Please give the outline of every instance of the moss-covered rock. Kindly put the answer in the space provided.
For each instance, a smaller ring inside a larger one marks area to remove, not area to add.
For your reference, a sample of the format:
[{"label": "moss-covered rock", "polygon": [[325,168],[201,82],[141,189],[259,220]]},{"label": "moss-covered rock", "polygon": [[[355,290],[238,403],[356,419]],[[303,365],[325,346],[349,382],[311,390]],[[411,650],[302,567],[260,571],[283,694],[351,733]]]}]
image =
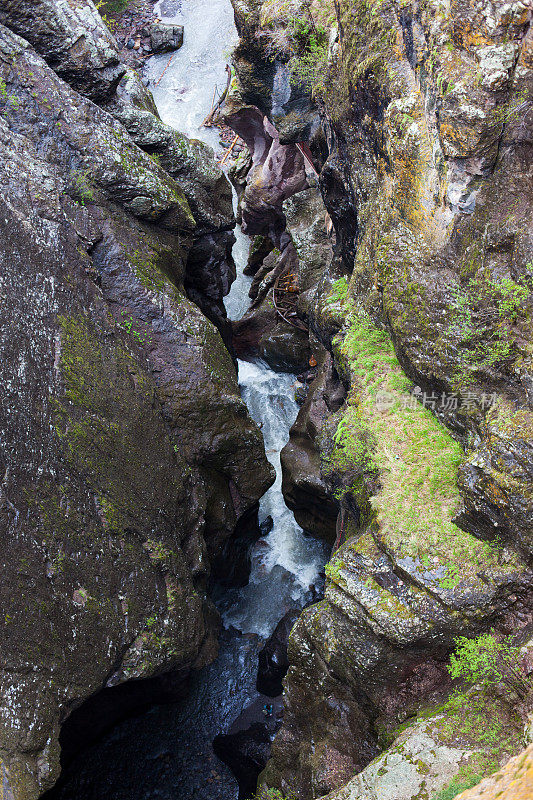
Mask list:
[{"label": "moss-covered rock", "polygon": [[34,800],[59,777],[59,728],[72,711],[99,690],[133,678],[149,678],[173,669],[183,676],[215,657],[217,618],[206,591],[212,559],[224,569],[220,554],[241,519],[252,516],[258,500],[273,480],[260,434],[240,397],[233,363],[215,327],[185,295],[184,284],[196,220],[178,181],[137,146],[119,121],[68,87],[28,44],[3,27],[0,31],[0,149],[2,158],[0,232],[1,285],[0,344],[1,441],[0,534],[3,555],[0,606],[2,610],[0,747],[4,794],[14,800]]},{"label": "moss-covered rock", "polygon": [[[380,747],[371,725],[376,714],[389,714],[446,682],[443,662],[459,630],[474,632],[494,624],[507,631],[525,626],[531,615],[531,553],[533,461],[531,447],[531,305],[532,301],[531,154],[532,41],[528,12],[523,4],[489,3],[483,9],[464,1],[445,8],[436,3],[339,1],[330,27],[329,68],[320,93],[328,153],[315,146],[322,195],[335,230],[336,249],[330,267],[317,275],[316,293],[305,299],[312,329],[333,357],[333,366],[347,393],[346,403],[327,410],[319,431],[304,439],[314,456],[305,460],[313,471],[321,451],[320,480],[340,509],[337,530],[340,547],[328,565],[325,601],[305,611],[292,635],[284,721],[265,774],[265,783],[302,798],[321,795],[339,785],[339,774],[360,771]],[[267,41],[274,31],[294,27],[292,4],[263,3],[248,25]],[[316,2],[305,13],[318,14]]]},{"label": "moss-covered rock", "polygon": [[437,707],[429,708],[420,713],[417,719],[402,725],[399,732],[393,733],[393,740],[384,752],[342,788],[328,795],[328,800],[424,800],[449,796],[477,783],[485,775],[520,748],[522,739],[521,721],[502,701],[479,690],[472,690],[466,693],[458,693]]},{"label": "moss-covered rock", "polygon": [[458,800],[527,800],[533,789],[533,745],[530,745],[527,749],[513,758],[500,770],[473,788],[463,792],[457,796]]},{"label": "moss-covered rock", "polygon": [[0,11],[0,23],[9,27],[16,33],[26,38],[58,74],[80,92],[89,96],[96,102],[108,100],[113,94],[126,69],[121,63],[115,39],[101,17],[92,0],[72,0],[68,3],[60,3],[55,0],[31,0],[27,3],[16,0],[5,0]]}]

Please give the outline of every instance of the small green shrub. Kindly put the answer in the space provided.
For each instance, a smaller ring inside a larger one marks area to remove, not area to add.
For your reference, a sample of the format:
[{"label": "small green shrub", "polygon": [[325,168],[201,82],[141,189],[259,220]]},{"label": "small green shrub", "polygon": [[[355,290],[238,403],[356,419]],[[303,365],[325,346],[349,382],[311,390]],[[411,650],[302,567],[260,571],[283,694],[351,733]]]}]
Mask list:
[{"label": "small green shrub", "polygon": [[489,687],[497,683],[502,683],[509,689],[516,693],[520,699],[526,699],[533,691],[533,680],[523,673],[520,666],[520,649],[512,644],[509,638],[500,639],[492,633],[485,633],[474,640],[459,636],[456,640],[456,651],[451,655],[448,670],[453,679],[459,678],[474,683]]},{"label": "small green shrub", "polygon": [[71,172],[68,177],[68,182],[71,196],[83,207],[87,202],[92,202],[95,198],[94,185],[90,169],[84,170],[78,169]]},{"label": "small green shrub", "polygon": [[122,14],[128,6],[129,0],[98,0],[95,4],[104,22],[111,32],[113,32],[117,26],[117,19],[113,18]]},{"label": "small green shrub", "polygon": [[120,14],[124,12],[128,6],[129,0],[100,0],[95,4],[101,14]]},{"label": "small green shrub", "polygon": [[302,86],[315,96],[324,94],[328,63],[328,27],[335,19],[335,14],[327,11],[328,3],[323,3],[323,8],[313,10],[311,0],[304,0],[302,13],[298,16],[294,15],[286,3],[282,2],[272,4],[274,12],[281,16],[265,26],[262,37],[265,41],[267,56],[273,61],[282,61],[288,65],[291,83]]},{"label": "small green shrub", "polygon": [[289,24],[295,46],[295,53],[288,63],[292,83],[302,85],[314,94],[319,95],[325,91],[324,79],[327,73],[328,49],[328,36],[326,28],[315,24],[308,7],[308,19],[292,17]]},{"label": "small green shrub", "polygon": [[490,277],[472,279],[464,286],[453,288],[453,317],[450,330],[468,346],[462,349],[462,358],[465,363],[460,365],[461,374],[466,378],[471,368],[488,368],[511,361],[513,357],[513,343],[514,339],[512,328],[520,319],[526,319],[528,312],[527,307],[531,293],[523,278],[520,283],[507,278],[497,280]]},{"label": "small green shrub", "polygon": [[331,289],[325,301],[327,305],[332,305],[336,303],[346,301],[348,297],[348,282],[345,276],[333,282]]}]

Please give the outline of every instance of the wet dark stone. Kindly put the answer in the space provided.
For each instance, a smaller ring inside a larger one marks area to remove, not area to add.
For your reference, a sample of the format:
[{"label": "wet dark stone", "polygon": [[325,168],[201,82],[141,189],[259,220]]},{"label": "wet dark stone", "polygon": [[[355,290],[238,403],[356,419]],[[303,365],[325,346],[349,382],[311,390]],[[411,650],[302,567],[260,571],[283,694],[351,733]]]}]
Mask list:
[{"label": "wet dark stone", "polygon": [[282,694],[283,689],[282,682],[288,670],[289,664],[287,652],[289,635],[301,612],[297,610],[291,610],[281,619],[259,655],[259,666],[256,686],[258,691],[270,697],[276,697]]},{"label": "wet dark stone", "polygon": [[297,386],[295,390],[295,399],[299,406],[303,406],[306,400],[308,392],[308,387],[303,385],[301,386]]},{"label": "wet dark stone", "polygon": [[[258,504],[239,519],[233,536],[225,540],[218,558],[212,558],[212,568],[214,579],[223,587],[242,587],[247,584],[250,576],[251,561],[250,552],[252,547],[260,537],[266,535],[272,528],[272,518],[268,517],[260,526],[258,520]],[[269,519],[271,528],[264,529]]]},{"label": "wet dark stone", "polygon": [[175,51],[183,45],[184,31],[183,26],[169,25],[162,23],[154,23],[150,30],[151,44],[153,52],[158,54]]},{"label": "wet dark stone", "polygon": [[191,677],[187,696],[178,702],[153,706],[148,712],[123,721],[97,742],[78,755],[66,769],[58,785],[45,796],[46,800],[142,800],[236,800],[240,789],[229,768],[216,757],[212,744],[213,740],[221,731],[232,730],[245,709],[258,705],[260,713],[267,699],[259,696],[254,686],[259,642],[257,636],[240,634],[233,630],[221,632],[219,659]]},{"label": "wet dark stone", "polygon": [[281,724],[282,710],[282,699],[278,698],[272,702],[264,702],[265,698],[259,698],[245,710],[231,727],[229,733],[217,736],[213,742],[214,752],[231,770],[239,784],[239,800],[248,800],[255,792],[259,775],[265,767],[269,758],[274,737]]},{"label": "wet dark stone", "polygon": [[309,343],[309,335],[307,331],[299,329],[284,322],[279,322],[272,331],[267,332],[259,341],[259,354],[273,370],[285,372],[298,372],[307,365],[311,354]]}]

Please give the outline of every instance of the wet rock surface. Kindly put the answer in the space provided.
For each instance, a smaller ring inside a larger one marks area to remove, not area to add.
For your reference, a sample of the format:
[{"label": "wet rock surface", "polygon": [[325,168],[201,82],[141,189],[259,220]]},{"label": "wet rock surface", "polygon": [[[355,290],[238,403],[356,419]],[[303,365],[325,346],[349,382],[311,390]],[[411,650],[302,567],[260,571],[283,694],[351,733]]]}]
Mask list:
[{"label": "wet rock surface", "polygon": [[288,653],[288,643],[289,635],[300,614],[299,609],[287,613],[279,622],[271,636],[266,642],[259,655],[259,665],[256,685],[259,692],[273,698],[279,697],[283,690],[282,682],[289,668]]},{"label": "wet rock surface", "polygon": [[27,2],[18,0],[5,0],[0,7],[0,23],[9,27],[16,33],[28,40],[62,79],[70,83],[80,92],[89,96],[96,102],[107,100],[112,96],[119,81],[126,70],[120,60],[116,43],[110,31],[103,21],[92,1],[73,0],[67,4],[51,0],[40,0]]},{"label": "wet rock surface", "polygon": [[318,374],[310,387],[297,419],[291,430],[289,441],[282,451],[281,457],[283,472],[283,491],[287,504],[293,511],[298,522],[305,529],[333,544],[337,536],[338,503],[332,498],[327,484],[322,476],[319,449],[316,439],[330,413],[338,410],[344,399],[344,389],[334,374],[331,359],[328,353],[324,358]]},{"label": "wet rock surface", "polygon": [[183,26],[175,26],[162,23],[153,23],[150,27],[150,36],[151,46],[153,53],[158,54],[168,52],[173,52],[179,49],[183,45],[184,31]]},{"label": "wet rock surface", "polygon": [[[2,604],[8,625],[3,627],[2,697],[13,699],[4,705],[0,735],[5,786],[15,799],[37,797],[59,777],[59,727],[72,710],[97,691],[132,678],[149,678],[172,669],[185,676],[216,656],[217,616],[206,594],[210,560],[215,561],[240,520],[252,510],[272,479],[260,434],[240,398],[233,363],[217,331],[184,293],[189,252],[206,217],[191,208],[183,189],[169,173],[138,146],[118,121],[66,85],[22,38],[1,27],[2,116],[2,333],[2,511],[0,517],[3,552],[12,554],[3,566]],[[210,186],[224,178],[213,168]],[[219,213],[227,220],[227,207],[222,200]]]},{"label": "wet rock surface", "polygon": [[[295,197],[283,200],[284,233],[272,239],[282,255],[289,252],[284,235],[309,267],[309,290],[301,293],[297,311],[329,354],[330,395],[325,390],[325,369],[311,388],[283,455],[285,495],[300,522],[311,530],[335,532],[337,549],[329,565],[325,600],[304,612],[291,635],[283,724],[261,782],[301,798],[326,794],[361,772],[352,794],[377,791],[378,773],[366,784],[363,769],[383,747],[374,730],[379,715],[395,717],[413,701],[447,686],[446,662],[456,634],[473,635],[491,626],[508,633],[522,630],[531,620],[531,404],[531,176],[526,164],[531,157],[531,13],[521,4],[492,3],[481,11],[467,2],[440,16],[435,7],[373,7],[353,1],[338,3],[327,24],[329,78],[316,83],[328,153],[311,133],[307,141],[320,173],[319,188],[334,230],[330,257],[316,248],[319,208],[297,182],[302,165],[291,164]],[[235,60],[240,84],[234,96],[233,118],[259,164],[270,147],[286,147],[306,129],[303,110],[299,128],[284,102],[276,118],[277,137],[259,117],[267,114],[271,120],[279,86],[260,66],[268,48],[290,40],[290,12],[272,3],[235,4],[242,39]],[[282,226],[279,207],[281,184],[271,165],[289,162],[267,158],[260,172],[252,166],[242,198],[242,214],[254,233],[271,235]],[[273,198],[270,214],[270,231],[255,229],[256,210]],[[254,273],[258,299],[271,269],[268,256]],[[301,227],[291,216],[301,202]]]},{"label": "wet rock surface", "polygon": [[246,800],[255,792],[259,775],[264,768],[270,756],[272,742],[276,733],[280,726],[283,704],[281,698],[272,701],[262,695],[246,708],[244,712],[235,720],[227,734],[218,735],[213,742],[214,753],[231,769],[239,784],[239,798]]},{"label": "wet rock surface", "polygon": [[176,797],[194,797],[206,800],[216,797],[222,800],[235,800],[239,791],[237,781],[230,770],[214,753],[212,742],[216,735],[230,730],[233,723],[258,697],[255,687],[258,646],[257,637],[240,635],[235,631],[222,631],[219,638],[219,655],[216,661],[193,675],[186,686],[186,695],[178,702],[155,706],[145,713],[122,722],[100,741],[71,763],[58,787],[50,792],[46,800],[71,800],[82,797],[90,799],[106,796],[113,800],[139,800],[153,795],[169,800]]}]

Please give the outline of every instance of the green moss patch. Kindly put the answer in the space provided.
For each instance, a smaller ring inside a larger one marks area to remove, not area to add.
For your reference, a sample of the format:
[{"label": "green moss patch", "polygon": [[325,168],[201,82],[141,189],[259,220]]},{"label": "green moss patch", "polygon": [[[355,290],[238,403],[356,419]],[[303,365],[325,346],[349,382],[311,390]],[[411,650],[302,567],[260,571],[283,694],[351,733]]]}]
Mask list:
[{"label": "green moss patch", "polygon": [[[163,501],[180,495],[178,460],[163,425],[149,410],[153,408],[154,388],[147,373],[142,370],[120,335],[105,342],[93,322],[81,316],[60,318],[61,330],[61,366],[65,389],[64,397],[54,401],[57,433],[68,462],[96,494],[101,514],[107,528],[120,529],[133,524],[135,528],[151,523],[146,519],[146,509],[159,509],[164,516]],[[173,462],[177,465],[175,482],[169,480],[170,466]],[[167,465],[168,469],[161,469],[154,481],[154,458],[156,464]],[[145,446],[148,437],[153,443],[153,453],[147,453]]]},{"label": "green moss patch", "polygon": [[501,763],[507,760],[518,752],[522,745],[522,725],[518,714],[504,701],[489,692],[474,688],[454,693],[446,703],[431,712],[439,717],[434,724],[438,739],[449,746],[464,746],[477,750],[467,763],[463,764],[454,778],[433,800],[448,800],[460,792],[477,784],[480,780],[498,770]]},{"label": "green moss patch", "polygon": [[523,283],[518,283],[509,278],[496,279],[488,275],[475,278],[470,278],[464,286],[457,286],[453,291],[452,315],[448,331],[461,343],[460,360],[456,374],[460,384],[466,384],[473,373],[499,365],[512,363],[516,359],[515,336],[512,328],[520,321],[527,319],[531,295],[530,289]]},{"label": "green moss patch", "polygon": [[330,477],[341,476],[339,495],[352,491],[356,497],[361,494],[361,481],[379,487],[369,500],[379,528],[378,537],[395,558],[412,560],[411,566],[424,573],[425,579],[449,590],[464,581],[479,582],[478,570],[501,572],[496,549],[461,530],[452,521],[461,505],[457,481],[458,468],[463,458],[463,450],[429,409],[424,407],[409,391],[411,385],[402,370],[388,334],[376,327],[368,315],[346,299],[343,304],[348,326],[334,341],[334,350],[338,367],[350,381],[352,388],[334,434],[332,451],[323,455],[323,472]]}]

